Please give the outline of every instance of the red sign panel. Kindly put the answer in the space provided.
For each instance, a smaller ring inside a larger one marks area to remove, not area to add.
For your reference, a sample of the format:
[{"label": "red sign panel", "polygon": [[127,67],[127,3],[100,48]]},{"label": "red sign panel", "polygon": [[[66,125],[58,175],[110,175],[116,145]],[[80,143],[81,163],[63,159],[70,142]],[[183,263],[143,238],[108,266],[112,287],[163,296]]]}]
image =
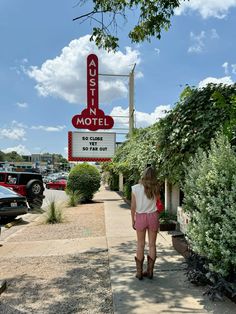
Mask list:
[{"label": "red sign panel", "polygon": [[114,121],[112,117],[104,114],[104,112],[99,108],[98,85],[98,57],[94,54],[90,54],[87,58],[87,108],[82,111],[81,114],[75,115],[72,119],[72,123],[75,128],[83,129],[87,129],[91,131],[95,131],[99,129],[110,129],[114,126]]}]

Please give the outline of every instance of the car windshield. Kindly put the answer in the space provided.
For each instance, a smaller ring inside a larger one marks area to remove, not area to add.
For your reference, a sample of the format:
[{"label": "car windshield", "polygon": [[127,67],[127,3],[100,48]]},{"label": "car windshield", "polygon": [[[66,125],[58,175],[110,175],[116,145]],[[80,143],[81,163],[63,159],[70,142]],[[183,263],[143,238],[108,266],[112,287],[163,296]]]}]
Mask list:
[{"label": "car windshield", "polygon": [[13,191],[10,189],[6,188],[2,186],[0,186],[0,198],[4,197],[8,195],[9,197],[9,195],[16,196],[17,194]]}]

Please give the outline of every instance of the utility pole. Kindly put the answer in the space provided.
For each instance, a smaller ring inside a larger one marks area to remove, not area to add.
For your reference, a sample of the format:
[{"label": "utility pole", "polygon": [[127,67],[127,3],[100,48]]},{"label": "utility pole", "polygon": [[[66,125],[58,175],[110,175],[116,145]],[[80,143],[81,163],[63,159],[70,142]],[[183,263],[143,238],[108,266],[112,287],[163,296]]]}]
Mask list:
[{"label": "utility pole", "polygon": [[129,135],[132,136],[134,128],[134,110],[135,112],[134,105],[134,72],[136,64],[137,63],[135,63],[129,75]]}]

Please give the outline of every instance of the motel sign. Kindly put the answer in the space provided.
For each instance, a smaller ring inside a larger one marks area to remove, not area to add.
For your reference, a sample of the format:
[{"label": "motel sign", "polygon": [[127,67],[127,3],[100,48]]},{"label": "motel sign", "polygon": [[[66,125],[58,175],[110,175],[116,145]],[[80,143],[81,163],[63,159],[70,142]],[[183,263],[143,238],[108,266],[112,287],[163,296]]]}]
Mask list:
[{"label": "motel sign", "polygon": [[98,84],[98,57],[94,54],[90,54],[87,58],[87,108],[83,110],[80,114],[75,115],[72,119],[72,124],[75,128],[82,129],[87,129],[91,131],[96,131],[100,129],[110,129],[114,126],[114,121],[112,117],[104,114],[103,110],[99,109]]}]

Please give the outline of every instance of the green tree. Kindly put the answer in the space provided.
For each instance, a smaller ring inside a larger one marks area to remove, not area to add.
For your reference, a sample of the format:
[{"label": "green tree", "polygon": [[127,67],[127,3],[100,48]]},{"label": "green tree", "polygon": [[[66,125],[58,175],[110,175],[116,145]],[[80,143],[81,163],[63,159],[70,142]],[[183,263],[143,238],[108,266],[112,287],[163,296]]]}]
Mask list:
[{"label": "green tree", "polygon": [[17,153],[16,151],[11,151],[13,152],[6,153],[5,156],[5,160],[9,161],[10,162],[14,162],[14,161],[18,162],[23,161],[23,160],[22,156]]},{"label": "green tree", "polygon": [[70,167],[68,160],[65,158],[60,154],[53,154],[53,156],[55,164],[57,164],[61,171],[62,170],[68,170]]},{"label": "green tree", "polygon": [[93,39],[99,48],[103,47],[108,50],[115,50],[119,47],[117,33],[118,24],[123,20],[127,21],[130,11],[133,15],[134,9],[137,13],[137,16],[132,15],[132,19],[135,19],[133,28],[127,34],[133,43],[137,43],[145,41],[145,40],[150,41],[151,37],[161,38],[161,30],[168,30],[171,25],[171,18],[174,13],[174,11],[180,4],[179,0],[114,0],[85,0],[80,2],[80,6],[86,5],[90,5],[91,9],[87,12],[73,19],[74,20],[90,21],[91,23],[95,23],[98,25],[93,27],[91,39],[92,41]]},{"label": "green tree", "polygon": [[5,161],[5,155],[1,150],[0,153],[0,161]]}]

